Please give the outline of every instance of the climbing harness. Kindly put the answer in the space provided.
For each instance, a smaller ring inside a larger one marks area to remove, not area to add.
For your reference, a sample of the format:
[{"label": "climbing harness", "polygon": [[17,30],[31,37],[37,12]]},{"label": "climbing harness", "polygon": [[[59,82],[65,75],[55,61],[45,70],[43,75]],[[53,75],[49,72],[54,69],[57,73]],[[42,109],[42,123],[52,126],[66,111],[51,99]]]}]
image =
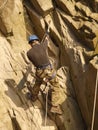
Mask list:
[{"label": "climbing harness", "polygon": [[45,64],[37,67],[36,69],[41,70],[42,68],[42,70],[47,68],[50,67],[52,68],[52,66],[49,62],[48,64]]},{"label": "climbing harness", "polygon": [[97,69],[96,82],[95,88],[94,99],[93,110],[92,119],[91,126],[91,130],[93,130],[94,126],[95,113],[96,103],[97,93],[98,81],[98,69]]}]

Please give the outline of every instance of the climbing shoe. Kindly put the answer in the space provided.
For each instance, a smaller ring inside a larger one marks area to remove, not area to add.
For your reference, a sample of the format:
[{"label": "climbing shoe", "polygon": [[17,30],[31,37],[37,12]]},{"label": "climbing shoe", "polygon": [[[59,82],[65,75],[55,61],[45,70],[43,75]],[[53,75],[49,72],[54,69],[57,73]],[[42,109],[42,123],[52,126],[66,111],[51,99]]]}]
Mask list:
[{"label": "climbing shoe", "polygon": [[63,113],[60,107],[61,106],[52,106],[50,110],[51,113],[61,114],[60,115]]},{"label": "climbing shoe", "polygon": [[36,96],[32,94],[29,92],[27,92],[26,95],[27,99],[28,99],[34,102],[38,99],[38,96]]}]

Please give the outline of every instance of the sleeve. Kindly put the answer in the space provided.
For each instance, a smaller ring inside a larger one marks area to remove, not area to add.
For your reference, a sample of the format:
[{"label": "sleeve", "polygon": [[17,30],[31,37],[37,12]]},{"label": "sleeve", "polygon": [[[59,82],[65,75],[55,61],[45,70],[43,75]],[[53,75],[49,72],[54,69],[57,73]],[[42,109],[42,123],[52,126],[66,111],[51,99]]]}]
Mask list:
[{"label": "sleeve", "polygon": [[25,63],[29,64],[30,62],[27,56],[27,54],[24,50],[22,53],[21,51],[21,54],[25,62]]},{"label": "sleeve", "polygon": [[31,61],[29,54],[29,52],[27,52],[27,58]]}]

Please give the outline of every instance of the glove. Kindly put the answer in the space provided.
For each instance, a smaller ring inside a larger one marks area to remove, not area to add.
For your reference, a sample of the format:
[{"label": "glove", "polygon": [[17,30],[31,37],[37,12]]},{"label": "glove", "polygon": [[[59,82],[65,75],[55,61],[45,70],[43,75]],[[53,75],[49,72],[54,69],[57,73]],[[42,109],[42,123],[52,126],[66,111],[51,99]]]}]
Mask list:
[{"label": "glove", "polygon": [[46,78],[43,78],[43,81],[46,83],[50,81]]}]

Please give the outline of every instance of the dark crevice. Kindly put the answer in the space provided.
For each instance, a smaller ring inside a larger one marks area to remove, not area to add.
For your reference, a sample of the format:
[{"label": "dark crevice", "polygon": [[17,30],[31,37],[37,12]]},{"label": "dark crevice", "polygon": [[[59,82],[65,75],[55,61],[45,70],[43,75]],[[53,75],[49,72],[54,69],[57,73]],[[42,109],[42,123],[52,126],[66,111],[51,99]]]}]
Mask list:
[{"label": "dark crevice", "polygon": [[14,130],[22,130],[21,127],[18,122],[16,118],[14,117],[12,118],[11,118],[13,129]]},{"label": "dark crevice", "polygon": [[16,118],[16,115],[14,109],[12,107],[12,113],[8,110],[9,117],[11,118],[13,130],[22,130],[21,127]]}]

